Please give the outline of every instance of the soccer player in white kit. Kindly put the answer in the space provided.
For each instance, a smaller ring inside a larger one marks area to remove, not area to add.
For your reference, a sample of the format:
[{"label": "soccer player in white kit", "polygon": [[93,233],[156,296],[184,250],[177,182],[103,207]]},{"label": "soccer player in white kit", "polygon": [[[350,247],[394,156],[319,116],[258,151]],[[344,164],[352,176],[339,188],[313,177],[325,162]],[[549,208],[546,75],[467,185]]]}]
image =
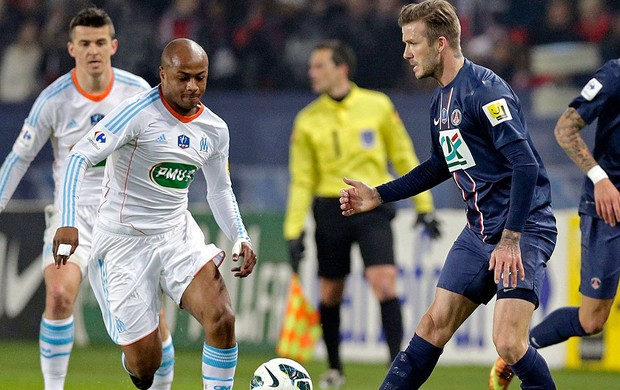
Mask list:
[{"label": "soccer player in white kit", "polygon": [[61,223],[54,238],[54,250],[57,266],[61,267],[77,247],[79,226],[76,222],[76,205],[78,191],[91,167],[106,159],[104,191],[95,226],[89,268],[89,278],[100,306],[109,336],[123,349],[122,363],[138,389],[148,388],[161,359],[161,339],[157,330],[161,301],[160,288],[202,325],[205,335],[202,356],[202,378],[204,390],[232,390],[238,354],[234,331],[234,316],[230,298],[218,268],[225,258],[224,252],[212,244],[205,244],[202,232],[188,210],[188,188],[200,168],[207,182],[207,200],[219,226],[233,244],[232,259],[243,263],[231,269],[236,277],[246,277],[253,271],[256,259],[233,192],[228,170],[229,134],[226,123],[201,103],[208,77],[208,56],[202,47],[193,41],[182,38],[171,41],[162,52],[160,71],[161,84],[120,104],[76,144],[67,158],[62,190]]},{"label": "soccer player in white kit", "polygon": [[[74,305],[82,279],[86,275],[88,257],[91,246],[91,234],[102,192],[103,170],[104,161],[86,174],[79,195],[79,204],[76,210],[76,223],[80,230],[80,246],[72,257],[68,267],[61,271],[53,267],[52,240],[59,223],[59,195],[64,161],[74,144],[117,105],[127,98],[151,88],[147,82],[134,74],[112,67],[111,58],[118,46],[112,22],[105,11],[93,7],[83,9],[71,20],[68,52],[75,60],[75,68],[59,78],[44,90],[36,100],[11,151],[0,169],[0,212],[4,209],[30,164],[49,139],[52,145],[54,154],[53,175],[55,185],[54,204],[45,208],[47,229],[44,234],[43,265],[46,293],[45,309],[41,321],[39,338],[41,367],[46,390],[63,389],[74,338]],[[165,355],[154,389],[170,389],[173,376],[174,351],[170,334],[162,321]]]}]

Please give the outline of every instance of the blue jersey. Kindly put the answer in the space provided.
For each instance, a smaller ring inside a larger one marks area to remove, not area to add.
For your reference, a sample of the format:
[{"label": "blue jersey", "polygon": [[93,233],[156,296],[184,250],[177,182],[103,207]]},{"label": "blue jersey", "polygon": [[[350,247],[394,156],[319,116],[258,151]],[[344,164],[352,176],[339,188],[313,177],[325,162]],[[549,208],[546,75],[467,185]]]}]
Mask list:
[{"label": "blue jersey", "polygon": [[489,70],[465,60],[464,66],[452,82],[434,92],[431,103],[431,130],[434,156],[444,160],[466,204],[468,225],[484,242],[494,243],[498,241],[506,223],[510,202],[513,167],[499,150],[510,143],[522,140],[528,143],[539,167],[538,176],[526,224],[526,228],[542,218],[552,218],[550,187],[548,175],[530,137],[518,97],[505,81]]},{"label": "blue jersey", "polygon": [[[620,188],[620,97],[620,58],[608,62],[600,68],[582,90],[580,95],[568,105],[574,108],[588,125],[598,118],[596,129],[593,157],[604,170],[615,185]],[[584,182],[583,191],[578,212],[598,217],[596,212],[593,193],[594,187],[590,179],[586,177]]]}]

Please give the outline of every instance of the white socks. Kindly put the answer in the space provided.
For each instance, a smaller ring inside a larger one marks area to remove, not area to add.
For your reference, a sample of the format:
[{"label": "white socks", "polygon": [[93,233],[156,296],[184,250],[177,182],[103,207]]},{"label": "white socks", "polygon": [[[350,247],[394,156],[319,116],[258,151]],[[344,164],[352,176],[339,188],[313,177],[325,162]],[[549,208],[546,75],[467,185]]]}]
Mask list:
[{"label": "white socks", "polygon": [[45,390],[63,390],[68,367],[70,355],[74,342],[74,322],[73,315],[68,318],[60,320],[49,320],[43,317],[41,321],[39,337],[40,357],[41,368],[44,380]]}]

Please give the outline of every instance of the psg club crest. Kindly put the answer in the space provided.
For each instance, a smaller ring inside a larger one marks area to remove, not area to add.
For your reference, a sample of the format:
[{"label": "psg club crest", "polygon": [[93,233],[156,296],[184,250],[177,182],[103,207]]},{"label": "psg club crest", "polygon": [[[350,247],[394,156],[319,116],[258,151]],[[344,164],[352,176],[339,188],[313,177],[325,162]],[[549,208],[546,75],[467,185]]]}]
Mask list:
[{"label": "psg club crest", "polygon": [[190,139],[188,136],[184,135],[179,135],[178,138],[178,146],[182,149],[186,149],[190,147]]}]

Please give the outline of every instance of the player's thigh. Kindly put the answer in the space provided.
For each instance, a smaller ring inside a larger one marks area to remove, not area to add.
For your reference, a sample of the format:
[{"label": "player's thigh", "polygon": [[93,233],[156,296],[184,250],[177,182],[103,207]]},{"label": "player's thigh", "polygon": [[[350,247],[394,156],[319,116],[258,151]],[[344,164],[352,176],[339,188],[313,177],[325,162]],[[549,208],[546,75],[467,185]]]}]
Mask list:
[{"label": "player's thigh", "polygon": [[510,298],[498,299],[495,305],[493,321],[493,340],[501,340],[502,343],[511,344],[517,343],[526,339],[528,334],[530,320],[535,307],[533,303],[523,299]]},{"label": "player's thigh", "polygon": [[181,299],[181,306],[206,328],[222,317],[232,315],[232,307],[230,297],[226,287],[222,276],[214,262],[208,262],[198,273],[185,290]]},{"label": "player's thigh", "polygon": [[483,242],[469,228],[465,227],[450,249],[439,277],[437,287],[464,296],[469,300],[477,304],[487,304],[496,292],[497,286],[494,282],[493,273],[488,270],[488,262],[494,246]]},{"label": "player's thigh", "polygon": [[339,201],[337,198],[316,198],[313,203],[313,213],[315,221],[315,239],[317,251],[318,271],[318,275],[325,278],[334,279],[344,278],[350,273],[351,261],[350,254],[355,232],[354,231],[354,216],[348,218],[341,215]]},{"label": "player's thigh", "polygon": [[580,292],[586,297],[603,300],[612,299],[616,296],[620,275],[620,226],[611,227],[601,219],[586,215],[581,215],[580,224],[582,239],[581,262],[581,273]]},{"label": "player's thigh", "polygon": [[165,242],[166,235],[144,236],[132,236],[110,233],[95,227],[92,254],[88,269],[90,283],[99,304],[107,331],[114,342],[120,345],[126,345],[137,342],[158,328],[161,305],[161,295],[160,278],[162,267],[159,252],[161,242]]}]

